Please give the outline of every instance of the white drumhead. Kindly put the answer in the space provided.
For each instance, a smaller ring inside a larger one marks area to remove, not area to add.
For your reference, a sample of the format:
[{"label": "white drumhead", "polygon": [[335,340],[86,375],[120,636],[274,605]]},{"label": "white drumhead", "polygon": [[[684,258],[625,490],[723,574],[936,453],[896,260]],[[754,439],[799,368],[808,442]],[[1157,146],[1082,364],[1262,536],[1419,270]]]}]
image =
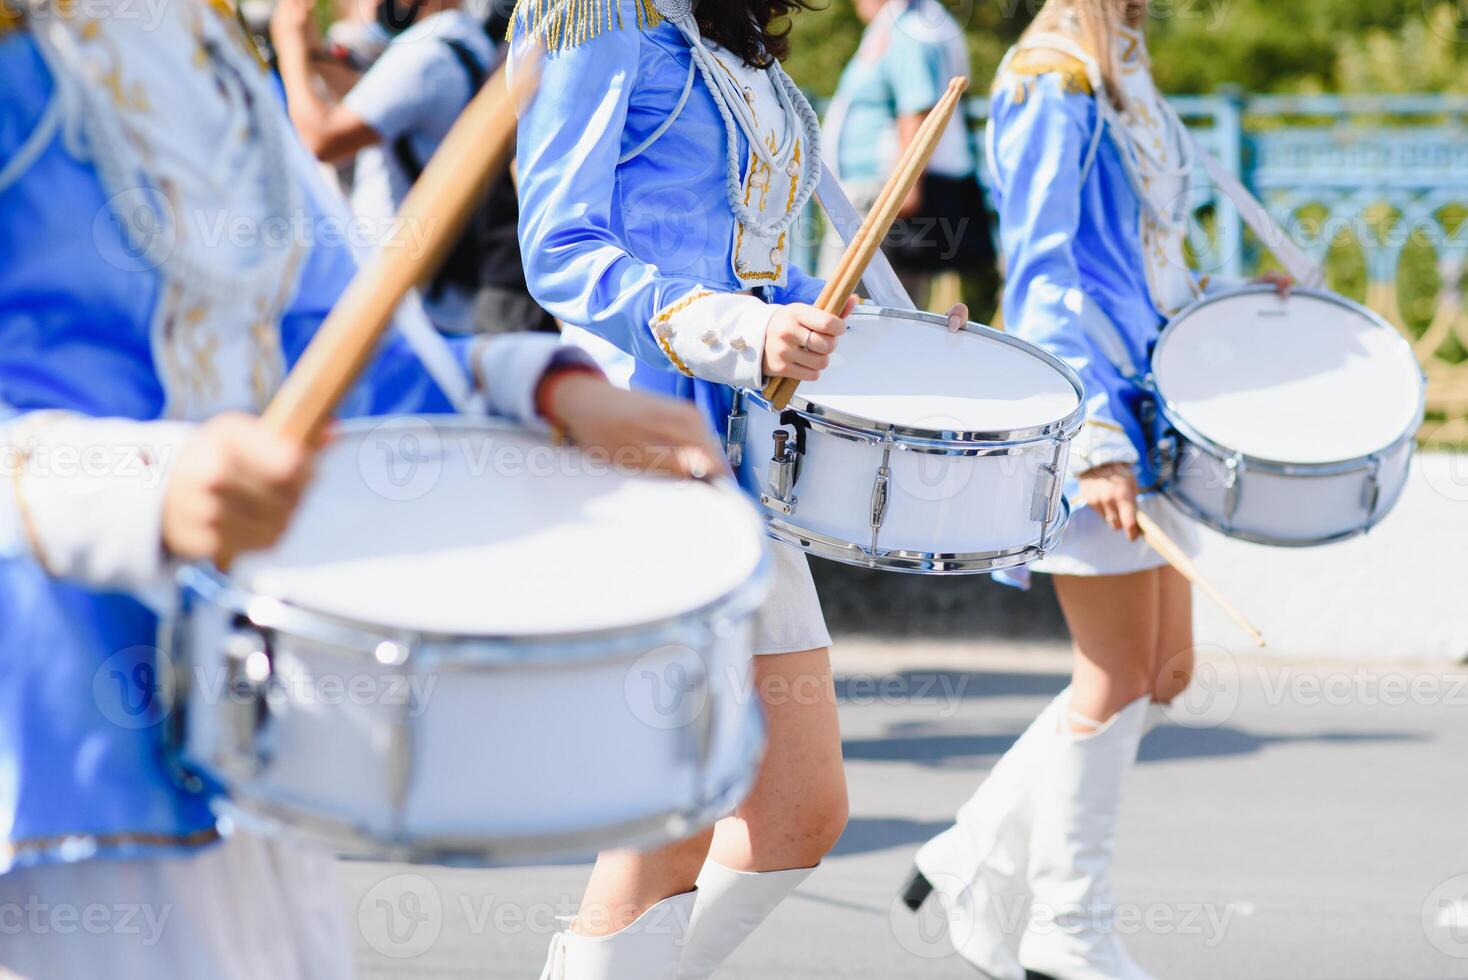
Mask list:
[{"label": "white drumhead", "polygon": [[754,574],[762,557],[763,535],[752,509],[738,492],[692,481],[620,474],[520,430],[441,417],[432,425],[418,417],[353,424],[319,461],[318,474],[284,540],[271,552],[244,556],[233,565],[232,578],[244,589],[322,613],[386,627],[462,636],[530,636],[605,630],[649,624],[692,611],[733,593]]},{"label": "white drumhead", "polygon": [[1418,422],[1422,379],[1411,351],[1394,329],[1358,309],[1324,296],[1298,292],[1284,299],[1269,291],[1248,291],[1220,297],[1184,314],[1167,328],[1155,351],[1152,367],[1159,391],[1177,416],[1203,436],[1225,448],[1262,459],[1303,464],[1354,460],[1388,448]]},{"label": "white drumhead", "polygon": [[940,325],[888,312],[880,315],[858,309],[848,320],[849,331],[840,340],[829,367],[816,382],[801,384],[797,395],[826,408],[873,421],[917,429],[1004,432],[1059,422],[1077,409],[1080,397],[1068,379],[1029,345],[969,331],[952,334]]}]

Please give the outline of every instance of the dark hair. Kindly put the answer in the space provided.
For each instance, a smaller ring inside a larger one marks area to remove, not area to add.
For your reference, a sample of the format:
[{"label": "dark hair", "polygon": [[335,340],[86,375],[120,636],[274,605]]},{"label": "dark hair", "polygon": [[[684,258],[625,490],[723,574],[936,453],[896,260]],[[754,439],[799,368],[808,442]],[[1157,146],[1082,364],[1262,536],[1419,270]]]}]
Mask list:
[{"label": "dark hair", "polygon": [[696,0],[694,12],[701,35],[740,57],[749,67],[766,67],[774,60],[785,58],[789,52],[790,15],[802,10],[815,9],[815,5],[807,0]]}]

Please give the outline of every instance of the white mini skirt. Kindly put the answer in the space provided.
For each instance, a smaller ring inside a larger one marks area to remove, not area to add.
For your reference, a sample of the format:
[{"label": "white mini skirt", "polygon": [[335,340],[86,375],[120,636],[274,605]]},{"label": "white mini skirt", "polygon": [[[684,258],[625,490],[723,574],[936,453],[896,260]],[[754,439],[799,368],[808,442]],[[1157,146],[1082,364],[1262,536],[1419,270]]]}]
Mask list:
[{"label": "white mini skirt", "polygon": [[[1127,574],[1163,566],[1167,563],[1142,537],[1130,541],[1123,532],[1112,529],[1092,508],[1082,506],[1074,512],[1058,546],[1047,556],[1028,565],[1029,570],[1049,574],[1086,576]],[[1197,556],[1200,544],[1197,525],[1158,493],[1139,498],[1139,506],[1190,556]]]},{"label": "white mini skirt", "polygon": [[771,541],[769,545],[772,561],[771,591],[755,617],[753,650],[756,655],[775,655],[828,647],[831,642],[805,552],[783,542]]}]

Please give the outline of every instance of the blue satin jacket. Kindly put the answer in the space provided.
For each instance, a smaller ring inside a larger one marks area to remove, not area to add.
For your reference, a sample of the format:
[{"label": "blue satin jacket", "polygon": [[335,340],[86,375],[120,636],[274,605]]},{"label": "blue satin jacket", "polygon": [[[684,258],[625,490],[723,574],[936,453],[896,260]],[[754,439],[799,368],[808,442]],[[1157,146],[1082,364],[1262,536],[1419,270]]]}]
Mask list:
[{"label": "blue satin jacket", "polygon": [[[24,519],[0,492],[0,869],[49,861],[138,854],[209,842],[214,836],[210,800],[216,789],[185,793],[170,779],[159,747],[161,704],[155,648],[158,617],[132,594],[100,591],[49,576],[26,544]],[[72,157],[55,133],[45,138],[55,101],[55,83],[33,40],[23,29],[0,35],[0,395],[0,445],[7,429],[38,410],[59,409],[83,416],[146,421],[158,418],[165,400],[149,332],[161,285],[154,271],[103,258],[128,254],[92,164]],[[446,397],[394,335],[347,401],[343,415],[450,411]],[[357,267],[346,244],[312,246],[279,326],[284,361],[293,364]],[[301,147],[281,166],[300,166],[310,222],[333,208]],[[467,370],[466,346],[458,352]]]},{"label": "blue satin jacket", "polygon": [[[659,312],[700,289],[733,293],[743,288],[731,270],[731,241],[736,223],[726,197],[726,132],[715,101],[702,78],[696,78],[677,117],[648,147],[624,161],[673,115],[688,81],[691,54],[688,41],[669,21],[647,27],[638,0],[611,0],[621,24],[548,54],[542,62],[539,90],[519,124],[520,237],[529,289],[542,306],[568,326],[566,337],[592,351],[613,378],[636,387],[695,401],[715,431],[723,435],[733,390],[725,384],[688,376],[676,369],[650,326]],[[790,266],[785,284],[756,290],[769,303],[814,302],[823,283]],[[522,21],[517,21],[512,66],[522,60],[527,36]],[[751,155],[742,132],[737,152],[747,161]]]}]

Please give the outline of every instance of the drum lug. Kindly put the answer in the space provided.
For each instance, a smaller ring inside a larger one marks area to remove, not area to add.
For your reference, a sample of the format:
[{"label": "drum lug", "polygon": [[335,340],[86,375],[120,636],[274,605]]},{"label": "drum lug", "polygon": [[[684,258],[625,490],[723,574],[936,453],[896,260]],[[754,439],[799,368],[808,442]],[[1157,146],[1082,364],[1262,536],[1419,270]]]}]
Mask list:
[{"label": "drum lug", "polygon": [[1030,509],[1030,519],[1047,525],[1052,518],[1054,489],[1058,478],[1058,466],[1053,463],[1044,463],[1039,466]]},{"label": "drum lug", "polygon": [[797,451],[789,445],[790,433],[782,428],[773,431],[774,451],[769,464],[766,491],[761,493],[761,504],[786,516],[793,514],[798,501],[793,492],[797,471],[798,459]]},{"label": "drum lug", "polygon": [[870,546],[867,550],[868,565],[875,565],[874,558],[878,553],[878,537],[885,520],[890,499],[890,459],[894,440],[893,431],[889,428],[882,441],[883,455],[874,480],[871,494],[869,522],[871,530]]},{"label": "drum lug", "polygon": [[1155,447],[1155,466],[1158,476],[1158,485],[1165,486],[1172,483],[1176,476],[1176,469],[1178,462],[1178,443],[1174,435],[1170,434],[1157,439]]},{"label": "drum lug", "polygon": [[1374,526],[1375,520],[1375,513],[1380,500],[1381,491],[1380,474],[1382,460],[1379,453],[1368,456],[1368,465],[1363,489],[1362,502],[1365,512],[1365,517],[1362,527],[1363,531],[1368,530]]},{"label": "drum lug", "polygon": [[736,470],[743,464],[744,444],[746,438],[748,415],[743,409],[743,393],[736,390],[727,423],[724,444],[726,456],[731,466]]},{"label": "drum lug", "polygon": [[1224,462],[1226,472],[1224,486],[1225,493],[1224,508],[1224,523],[1226,531],[1232,531],[1233,519],[1238,509],[1241,491],[1240,479],[1246,469],[1246,465],[1241,454],[1235,453]]},{"label": "drum lug", "polygon": [[266,637],[253,625],[238,623],[224,641],[225,687],[226,705],[220,716],[224,751],[220,766],[237,778],[254,778],[268,763],[271,757],[262,737],[269,720],[269,694],[274,676],[273,658]]}]

